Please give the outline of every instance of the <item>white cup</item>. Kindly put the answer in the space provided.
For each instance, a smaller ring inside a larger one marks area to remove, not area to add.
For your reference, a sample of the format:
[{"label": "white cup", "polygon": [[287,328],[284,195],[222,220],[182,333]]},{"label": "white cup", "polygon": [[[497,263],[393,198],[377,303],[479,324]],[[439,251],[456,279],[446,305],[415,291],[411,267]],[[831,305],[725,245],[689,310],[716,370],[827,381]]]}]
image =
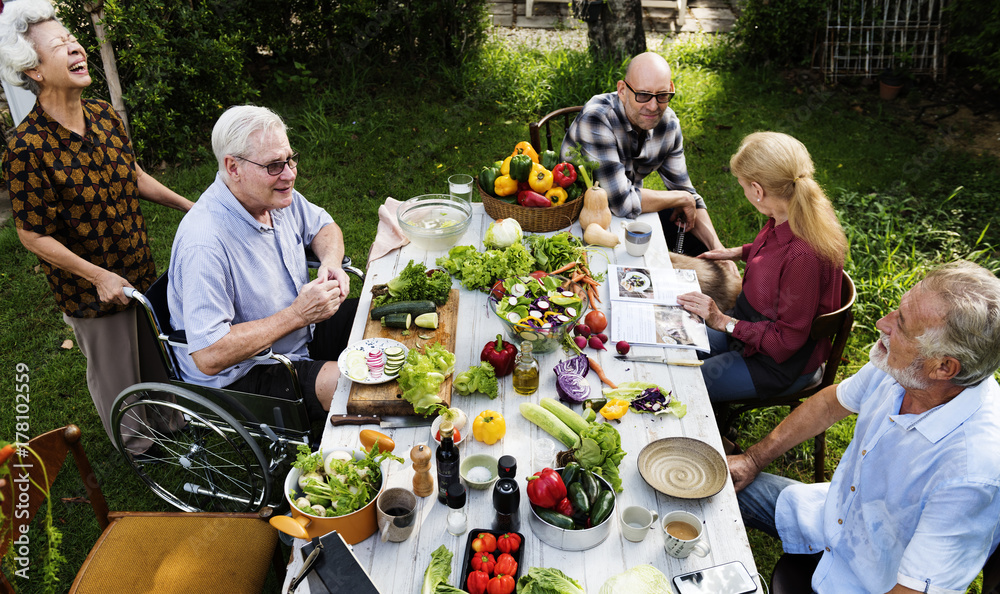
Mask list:
[{"label": "white cup", "polygon": [[650,225],[644,222],[635,221],[628,223],[625,227],[625,246],[628,254],[637,257],[644,255],[650,244],[652,229]]},{"label": "white cup", "polygon": [[703,523],[698,517],[691,513],[684,511],[674,511],[665,515],[661,522],[661,526],[664,539],[664,547],[667,553],[676,558],[686,558],[692,553],[704,558],[711,550],[709,545],[701,539],[704,533]]},{"label": "white cup", "polygon": [[449,193],[454,197],[462,200],[467,203],[471,203],[474,186],[474,181],[472,176],[465,174],[457,174],[448,177],[449,189]]},{"label": "white cup", "polygon": [[642,542],[655,523],[658,518],[658,513],[639,506],[628,506],[622,510],[619,520],[622,533],[625,538],[632,542]]}]

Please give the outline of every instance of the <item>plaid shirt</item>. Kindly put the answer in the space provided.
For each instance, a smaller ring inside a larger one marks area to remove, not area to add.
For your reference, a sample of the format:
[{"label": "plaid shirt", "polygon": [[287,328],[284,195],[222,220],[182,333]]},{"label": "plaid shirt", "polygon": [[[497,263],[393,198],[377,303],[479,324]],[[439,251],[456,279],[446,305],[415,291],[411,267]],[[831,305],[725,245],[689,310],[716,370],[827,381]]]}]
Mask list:
[{"label": "plaid shirt", "polygon": [[580,145],[588,157],[602,163],[594,177],[607,192],[609,205],[613,214],[620,217],[635,218],[642,212],[641,193],[644,178],[654,171],[658,172],[668,190],[684,190],[694,195],[698,208],[706,208],[704,201],[697,193],[688,176],[679,121],[672,109],[666,108],[662,120],[654,129],[647,131],[635,128],[628,119],[617,93],[595,95],[585,106],[568,131],[561,147],[561,157],[567,160],[569,148]]}]

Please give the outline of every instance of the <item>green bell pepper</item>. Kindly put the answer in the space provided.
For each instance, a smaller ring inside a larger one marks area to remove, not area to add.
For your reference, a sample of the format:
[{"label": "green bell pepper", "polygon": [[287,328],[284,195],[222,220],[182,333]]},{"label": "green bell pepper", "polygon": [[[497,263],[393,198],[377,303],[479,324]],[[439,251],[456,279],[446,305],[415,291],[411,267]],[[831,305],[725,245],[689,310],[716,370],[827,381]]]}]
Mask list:
[{"label": "green bell pepper", "polygon": [[496,197],[494,186],[496,178],[500,176],[499,168],[490,166],[484,166],[478,176],[479,185],[483,190],[492,196]]},{"label": "green bell pepper", "polygon": [[512,179],[519,182],[526,182],[531,173],[533,162],[529,156],[524,154],[515,155],[511,158],[509,174]]},{"label": "green bell pepper", "polygon": [[554,150],[546,150],[541,153],[540,157],[540,161],[543,167],[552,172],[559,162],[559,156]]}]

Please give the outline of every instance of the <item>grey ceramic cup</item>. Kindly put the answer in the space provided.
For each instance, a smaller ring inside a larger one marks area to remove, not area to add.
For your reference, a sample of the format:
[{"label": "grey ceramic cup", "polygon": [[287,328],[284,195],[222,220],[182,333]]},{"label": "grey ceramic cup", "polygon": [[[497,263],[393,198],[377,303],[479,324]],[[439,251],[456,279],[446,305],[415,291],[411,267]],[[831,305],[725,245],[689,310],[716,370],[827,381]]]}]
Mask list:
[{"label": "grey ceramic cup", "polygon": [[382,492],[377,501],[377,522],[382,541],[401,542],[406,540],[412,533],[416,519],[416,497],[410,490],[402,488],[390,488]]},{"label": "grey ceramic cup", "polygon": [[634,221],[627,224],[625,228],[625,243],[626,249],[629,255],[638,257],[643,255],[649,247],[652,229],[650,225],[644,222]]},{"label": "grey ceramic cup", "polygon": [[658,517],[658,513],[647,509],[641,506],[628,506],[622,510],[620,517],[620,526],[623,536],[628,540],[632,542],[641,542],[654,526]]}]

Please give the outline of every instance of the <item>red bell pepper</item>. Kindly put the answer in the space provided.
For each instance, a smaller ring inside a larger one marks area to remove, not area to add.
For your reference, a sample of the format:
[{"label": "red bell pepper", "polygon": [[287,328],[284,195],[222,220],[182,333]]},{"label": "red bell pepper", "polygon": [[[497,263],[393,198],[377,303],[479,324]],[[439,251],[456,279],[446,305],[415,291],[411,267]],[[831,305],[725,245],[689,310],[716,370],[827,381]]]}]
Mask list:
[{"label": "red bell pepper", "polygon": [[477,570],[470,573],[467,579],[467,587],[470,594],[485,594],[490,577],[488,573],[480,570]]},{"label": "red bell pepper", "polygon": [[566,516],[572,517],[576,511],[571,502],[568,498],[563,498],[558,502],[554,508],[555,511]]},{"label": "red bell pepper", "polygon": [[557,165],[553,171],[553,179],[555,184],[563,188],[567,188],[573,184],[577,179],[577,173],[573,165],[566,162],[564,162]]},{"label": "red bell pepper", "polygon": [[496,537],[492,534],[487,532],[483,532],[476,537],[471,544],[474,551],[478,552],[493,553],[497,548],[497,544]]},{"label": "red bell pepper", "polygon": [[503,553],[499,557],[494,568],[494,572],[498,575],[500,574],[513,576],[517,571],[518,565],[513,556],[507,553]]},{"label": "red bell pepper", "polygon": [[552,201],[541,194],[530,190],[518,192],[517,199],[518,204],[525,207],[538,208],[548,207],[552,206]]},{"label": "red bell pepper", "polygon": [[528,483],[527,490],[529,501],[533,504],[546,509],[553,509],[563,499],[567,497],[567,489],[560,476],[554,469],[546,468],[527,478]]},{"label": "red bell pepper", "polygon": [[496,340],[488,342],[482,350],[480,359],[489,363],[494,367],[495,373],[498,378],[511,374],[516,363],[517,349],[512,343],[507,342],[502,339],[502,335],[498,334]]},{"label": "red bell pepper", "polygon": [[490,580],[487,586],[487,594],[511,594],[515,590],[516,583],[511,575],[502,574],[504,575],[497,575]]},{"label": "red bell pepper", "polygon": [[481,552],[473,556],[470,564],[474,570],[484,572],[488,574],[493,574],[496,562],[493,555],[489,553]]},{"label": "red bell pepper", "polygon": [[519,535],[515,533],[506,533],[498,538],[497,541],[498,549],[503,553],[512,553],[517,551],[520,547],[521,539]]}]

